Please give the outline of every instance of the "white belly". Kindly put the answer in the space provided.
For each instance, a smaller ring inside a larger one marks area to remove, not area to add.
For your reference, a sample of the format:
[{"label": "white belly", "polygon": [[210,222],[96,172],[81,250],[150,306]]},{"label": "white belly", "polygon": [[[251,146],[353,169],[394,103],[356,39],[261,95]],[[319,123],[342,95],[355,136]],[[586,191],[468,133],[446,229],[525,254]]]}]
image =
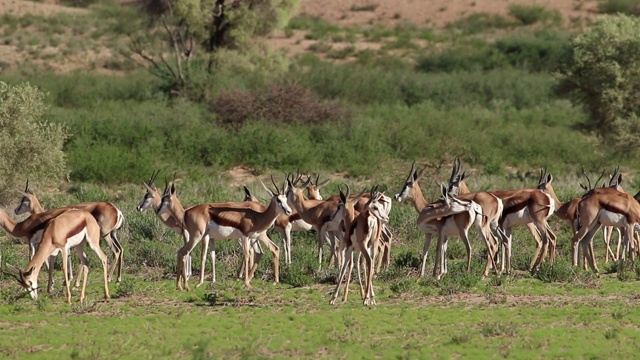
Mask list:
[{"label": "white belly", "polygon": [[511,227],[515,225],[525,225],[531,222],[531,217],[529,212],[528,207],[524,207],[524,208],[517,212],[509,214],[505,217],[504,226],[507,227]]},{"label": "white belly", "polygon": [[84,241],[87,236],[87,229],[83,227],[83,230],[79,233],[67,239],[67,242],[65,246],[67,250],[68,250],[78,245]]},{"label": "white belly", "polygon": [[605,210],[600,210],[598,214],[598,219],[599,223],[605,226],[625,227],[629,225],[628,224],[627,219],[623,215]]},{"label": "white belly", "polygon": [[309,231],[314,228],[313,227],[313,226],[301,219],[299,220],[293,221],[291,224],[291,230],[294,231]]},{"label": "white belly", "polygon": [[208,223],[207,231],[209,235],[212,239],[219,240],[231,238],[239,238],[243,236],[242,232],[238,229],[234,227],[228,226],[222,226],[213,221]]}]

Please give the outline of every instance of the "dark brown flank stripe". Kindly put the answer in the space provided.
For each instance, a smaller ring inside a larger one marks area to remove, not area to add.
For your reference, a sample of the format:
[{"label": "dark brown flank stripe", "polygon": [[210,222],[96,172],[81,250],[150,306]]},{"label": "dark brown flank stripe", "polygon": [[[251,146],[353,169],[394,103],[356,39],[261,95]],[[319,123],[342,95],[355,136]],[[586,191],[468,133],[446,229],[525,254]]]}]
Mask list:
[{"label": "dark brown flank stripe", "polygon": [[68,239],[80,233],[83,229],[87,227],[87,224],[86,219],[84,219],[74,227],[67,232],[66,238]]},{"label": "dark brown flank stripe", "polygon": [[505,204],[503,211],[503,216],[511,214],[519,211],[528,206],[528,201],[522,201],[520,202],[507,207]]},{"label": "dark brown flank stripe", "polygon": [[289,220],[293,222],[294,221],[300,220],[302,219],[299,213],[296,213],[292,215],[289,218]]},{"label": "dark brown flank stripe", "polygon": [[238,221],[234,221],[233,219],[226,218],[214,213],[210,213],[211,217],[211,221],[212,220],[218,224],[218,225],[223,226],[233,227],[238,229],[240,228],[240,224]]}]

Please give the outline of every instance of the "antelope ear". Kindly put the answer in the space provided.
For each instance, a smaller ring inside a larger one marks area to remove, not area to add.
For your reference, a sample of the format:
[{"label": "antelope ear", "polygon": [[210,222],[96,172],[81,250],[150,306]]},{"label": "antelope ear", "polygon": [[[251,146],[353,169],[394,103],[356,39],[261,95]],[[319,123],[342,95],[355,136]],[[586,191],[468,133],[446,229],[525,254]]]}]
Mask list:
[{"label": "antelope ear", "polygon": [[27,270],[28,271],[22,272],[20,272],[20,275],[23,280],[25,280],[25,277],[27,277],[31,275],[34,269],[34,267],[32,267]]},{"label": "antelope ear", "polygon": [[151,186],[144,182],[143,183],[144,187],[150,192],[154,192],[155,190],[155,186],[151,187]]},{"label": "antelope ear", "polygon": [[552,174],[549,173],[547,176],[546,181],[546,183],[550,183],[549,184],[553,181],[553,177]]}]

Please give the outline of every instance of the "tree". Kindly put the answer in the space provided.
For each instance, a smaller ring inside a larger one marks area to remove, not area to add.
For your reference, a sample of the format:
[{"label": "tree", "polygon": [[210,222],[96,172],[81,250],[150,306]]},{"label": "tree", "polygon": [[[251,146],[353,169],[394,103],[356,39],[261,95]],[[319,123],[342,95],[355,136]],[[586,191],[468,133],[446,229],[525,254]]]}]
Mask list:
[{"label": "tree", "polygon": [[[138,35],[132,38],[132,51],[148,63],[153,74],[168,81],[170,93],[181,94],[195,75],[192,68],[194,63],[205,68],[208,75],[214,75],[216,68],[216,53],[222,49],[228,49],[242,52],[257,44],[256,39],[267,35],[286,24],[297,6],[297,0],[236,0],[232,1],[218,0],[140,0],[141,6],[150,17],[150,32],[144,35]],[[161,32],[156,31],[159,25]]]},{"label": "tree", "polygon": [[592,26],[575,37],[572,41],[565,60],[560,67],[558,74],[557,94],[568,98],[575,104],[584,106],[589,116],[582,128],[598,136],[600,140],[616,147],[620,150],[636,150],[640,148],[640,69],[640,18],[623,15],[607,16],[602,17]]},{"label": "tree", "polygon": [[14,87],[0,81],[0,154],[0,202],[16,198],[16,189],[22,188],[26,180],[32,181],[53,183],[57,182],[66,175],[63,145],[69,134],[64,126],[43,121],[42,118],[47,108],[44,103],[45,93],[26,83]]}]

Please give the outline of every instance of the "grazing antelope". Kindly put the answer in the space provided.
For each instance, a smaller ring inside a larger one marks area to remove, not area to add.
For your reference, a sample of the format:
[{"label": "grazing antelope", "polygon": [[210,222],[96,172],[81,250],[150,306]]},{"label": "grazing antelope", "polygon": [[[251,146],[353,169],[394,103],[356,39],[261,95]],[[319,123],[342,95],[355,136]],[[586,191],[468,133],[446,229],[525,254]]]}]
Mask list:
[{"label": "grazing antelope", "polygon": [[[587,256],[591,268],[596,274],[599,272],[593,251],[592,242],[594,236],[598,229],[603,225],[619,227],[623,229],[623,246],[618,265],[618,271],[622,269],[626,251],[632,243],[630,240],[633,235],[634,228],[640,221],[640,204],[630,195],[612,188],[595,188],[584,195],[578,205],[577,216],[579,230],[575,234],[572,241],[577,244],[573,253],[573,266],[577,265],[580,247]],[[634,261],[635,253],[631,248],[631,260]]]},{"label": "grazing antelope", "polygon": [[[197,205],[187,209],[182,208],[175,196],[175,186],[170,187],[174,189],[164,196],[157,212],[161,214],[168,211],[178,220],[182,219],[182,223],[185,230],[184,234],[186,238],[185,245],[178,251],[177,266],[177,289],[183,289],[190,290],[186,278],[184,262],[185,258],[200,241],[204,241],[208,243],[210,238],[217,239],[242,239],[244,275],[244,283],[247,288],[251,289],[250,281],[259,263],[250,264],[250,248],[256,241],[262,239],[261,234],[271,227],[279,214],[283,213],[288,215],[292,213],[285,196],[287,189],[287,182],[281,190],[276,186],[276,193],[270,190],[261,182],[266,191],[272,196],[269,206],[263,210],[256,209],[256,203],[215,203]],[[274,254],[275,282],[280,278],[278,269],[279,259],[278,247],[270,241],[266,244]]]},{"label": "grazing antelope", "polygon": [[358,194],[354,200],[340,191],[340,200],[343,213],[342,218],[345,229],[344,239],[340,243],[340,248],[344,253],[344,259],[333,296],[330,302],[333,306],[338,296],[340,286],[345,276],[347,277],[344,289],[343,301],[347,301],[348,288],[353,267],[353,250],[358,251],[365,259],[365,287],[363,288],[360,276],[360,262],[357,260],[358,274],[363,305],[375,305],[375,295],[372,284],[373,280],[375,252],[380,245],[381,229],[384,221],[388,222],[388,216],[379,202],[381,193],[377,193],[374,187],[371,191],[369,198],[362,210],[357,215],[354,206],[364,193]]},{"label": "grazing antelope", "polygon": [[[69,281],[67,274],[67,254],[71,248],[76,250],[81,262],[83,281],[80,299],[82,303],[85,297],[88,272],[88,261],[83,251],[84,244],[88,243],[91,248],[97,255],[102,263],[104,278],[104,298],[109,299],[107,257],[100,247],[100,228],[93,215],[84,210],[74,209],[69,209],[46,222],[42,222],[40,226],[44,226],[41,241],[35,255],[26,266],[26,270],[23,271],[12,266],[13,270],[18,274],[11,274],[29,293],[32,299],[37,299],[38,293],[38,276],[44,262],[50,257],[62,253],[63,270],[65,278],[67,303],[71,303],[71,295]],[[51,266],[49,272],[54,271]]]},{"label": "grazing antelope", "polygon": [[[68,207],[64,207],[49,211],[32,215],[20,222],[17,222],[13,219],[2,209],[0,209],[0,226],[13,236],[22,240],[29,245],[30,260],[34,257],[39,243],[40,243],[44,225],[50,220],[71,209]],[[51,270],[54,265],[55,258],[51,258],[47,263],[47,265]],[[52,285],[52,278],[49,278],[48,286],[47,290],[50,292]]]},{"label": "grazing antelope", "polygon": [[[106,242],[114,256],[114,262],[111,266],[108,275],[109,282],[111,280],[117,266],[117,282],[121,282],[122,277],[123,255],[123,249],[117,236],[117,231],[121,228],[124,223],[124,217],[121,211],[114,205],[108,202],[85,202],[68,206],[87,211],[92,214],[100,226],[101,236]],[[27,183],[24,192],[21,192],[23,196],[20,203],[13,212],[17,215],[25,213],[37,214],[45,211],[36,196],[30,188],[27,180]],[[75,286],[77,287],[80,280],[78,275]]]},{"label": "grazing antelope", "polygon": [[[470,270],[471,254],[471,248],[467,232],[474,222],[480,229],[480,233],[485,242],[489,256],[493,253],[493,235],[487,225],[493,223],[500,212],[500,203],[497,198],[486,193],[472,193],[467,201],[454,197],[449,206],[441,207],[442,203],[431,204],[424,198],[419,183],[424,170],[418,171],[414,161],[408,176],[399,192],[394,195],[396,201],[401,202],[407,199],[411,200],[419,216],[417,222],[418,228],[426,235],[422,253],[421,277],[425,274],[427,256],[433,234],[438,236],[438,242],[436,250],[436,260],[434,266],[434,274],[438,279],[447,272],[446,256],[447,236],[460,236],[467,250],[467,270]],[[448,202],[448,192],[446,188],[441,190],[444,199]],[[451,204],[461,206],[456,214]],[[491,221],[487,221],[488,214],[492,214]]]}]

